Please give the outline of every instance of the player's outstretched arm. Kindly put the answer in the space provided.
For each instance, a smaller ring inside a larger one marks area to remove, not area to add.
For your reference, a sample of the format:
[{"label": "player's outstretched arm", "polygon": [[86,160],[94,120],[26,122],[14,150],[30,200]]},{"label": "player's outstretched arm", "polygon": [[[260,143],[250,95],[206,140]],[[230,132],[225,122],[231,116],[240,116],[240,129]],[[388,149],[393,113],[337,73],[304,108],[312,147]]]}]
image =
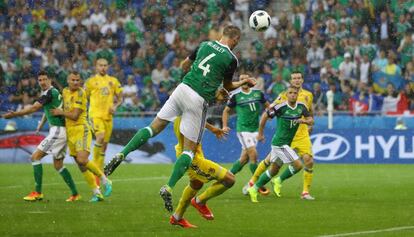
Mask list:
[{"label": "player's outstretched arm", "polygon": [[234,81],[234,82],[230,80],[224,80],[223,82],[223,86],[226,90],[231,91],[240,87],[241,86],[248,83],[249,87],[253,87],[256,85],[256,81],[255,78],[248,76],[250,75],[243,74],[239,76],[239,81]]},{"label": "player's outstretched arm", "polygon": [[228,126],[228,120],[229,114],[231,110],[231,108],[227,106],[226,106],[223,111],[222,118],[222,124],[223,128],[222,129],[226,132],[228,133],[230,130],[230,128]]},{"label": "player's outstretched arm", "polygon": [[225,137],[228,133],[223,129],[218,128],[207,122],[205,126],[208,130],[212,132],[218,139],[221,139]]},{"label": "player's outstretched arm", "polygon": [[77,108],[72,109],[74,110],[68,111],[64,111],[60,108],[50,109],[50,113],[55,116],[64,116],[64,117],[74,121],[77,121],[79,117],[83,111],[84,110]]},{"label": "player's outstretched arm", "polygon": [[35,104],[30,105],[27,107],[21,110],[17,111],[10,111],[2,116],[3,118],[8,119],[15,117],[23,116],[29,114],[31,114],[42,108],[43,106],[41,103],[37,102],[33,103]]},{"label": "player's outstretched arm", "polygon": [[258,133],[257,138],[258,141],[262,141],[263,142],[265,138],[264,135],[264,129],[268,119],[269,119],[269,116],[266,110],[262,115],[260,120]]},{"label": "player's outstretched arm", "polygon": [[115,114],[116,111],[118,107],[122,104],[123,100],[123,94],[121,93],[119,93],[115,95],[113,106],[111,107],[109,112],[111,113],[109,114]]},{"label": "player's outstretched arm", "polygon": [[191,66],[193,62],[188,56],[187,58],[180,63],[180,66],[183,71],[184,75],[185,74],[189,71]]},{"label": "player's outstretched arm", "polygon": [[38,125],[36,129],[36,133],[39,133],[42,128],[44,125],[46,121],[46,116],[47,115],[43,114],[41,119],[38,123]]},{"label": "player's outstretched arm", "polygon": [[302,124],[306,124],[310,126],[313,125],[313,117],[309,116],[310,117],[307,117],[296,120],[296,122]]}]

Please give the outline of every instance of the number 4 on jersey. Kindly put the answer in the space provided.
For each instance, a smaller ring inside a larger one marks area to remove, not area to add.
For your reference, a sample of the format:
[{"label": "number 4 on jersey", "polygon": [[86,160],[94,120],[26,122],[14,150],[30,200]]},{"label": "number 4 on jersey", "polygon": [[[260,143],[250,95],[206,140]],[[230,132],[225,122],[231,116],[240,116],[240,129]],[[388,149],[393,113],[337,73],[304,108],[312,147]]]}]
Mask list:
[{"label": "number 4 on jersey", "polygon": [[209,67],[210,69],[210,64],[206,64],[208,60],[209,60],[213,57],[217,55],[214,53],[212,53],[206,57],[199,63],[198,68],[201,68],[199,69],[203,70],[203,74],[204,78],[206,76],[209,71],[210,73]]}]

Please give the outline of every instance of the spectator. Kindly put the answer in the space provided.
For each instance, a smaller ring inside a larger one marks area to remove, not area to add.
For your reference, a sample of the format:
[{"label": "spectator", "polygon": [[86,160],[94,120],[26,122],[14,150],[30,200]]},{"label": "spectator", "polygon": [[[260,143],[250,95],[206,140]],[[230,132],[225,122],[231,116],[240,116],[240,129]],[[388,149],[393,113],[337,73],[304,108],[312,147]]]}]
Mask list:
[{"label": "spectator", "polygon": [[373,71],[385,71],[385,68],[388,63],[388,59],[386,57],[386,51],[382,49],[379,52],[378,56],[375,59],[372,64],[372,67]]},{"label": "spectator", "polygon": [[326,109],[326,107],[324,103],[324,99],[325,93],[321,90],[321,86],[320,83],[316,82],[313,85],[313,110],[316,115],[322,116]]},{"label": "spectator", "polygon": [[414,89],[412,84],[409,84],[407,83],[404,88],[404,90],[403,92],[408,101],[408,108],[410,111],[414,111]]},{"label": "spectator", "polygon": [[163,67],[162,63],[160,62],[158,62],[155,69],[153,69],[151,75],[152,81],[154,85],[159,86],[161,82],[163,82],[167,81],[167,73],[168,73]]},{"label": "spectator", "polygon": [[402,68],[405,68],[407,63],[414,57],[414,44],[412,38],[412,33],[406,33],[403,39],[401,40],[400,45],[397,50],[397,52],[401,54],[401,64]]},{"label": "spectator", "polygon": [[350,110],[351,104],[352,99],[354,95],[354,93],[350,84],[349,83],[345,83],[342,90],[342,96],[340,105],[338,106],[338,110],[346,111]]},{"label": "spectator", "polygon": [[401,68],[395,63],[396,57],[396,56],[393,51],[390,50],[388,53],[388,59],[387,57],[388,62],[389,63],[385,66],[384,71],[387,75],[395,76],[396,75],[401,75]]},{"label": "spectator", "polygon": [[389,83],[387,86],[387,92],[383,95],[384,97],[382,109],[382,114],[384,114],[384,115],[390,112],[397,112],[397,105],[401,97],[395,89],[393,85],[394,84]]},{"label": "spectator", "polygon": [[369,86],[368,89],[368,112],[373,113],[377,113],[381,111],[383,103],[383,99],[384,99],[382,95],[378,93],[375,93],[374,87],[373,86]]},{"label": "spectator", "polygon": [[277,67],[272,70],[272,75],[274,76],[279,74],[282,75],[282,78],[284,82],[288,83],[290,79],[290,76],[291,72],[285,65],[284,61],[281,59],[279,59],[277,63]]},{"label": "spectator", "polygon": [[339,67],[339,81],[340,79],[341,83],[344,83],[344,81],[350,81],[353,86],[357,85],[356,74],[356,66],[354,62],[352,61],[351,60],[351,54],[348,52],[347,51],[344,55],[344,62],[341,63]]},{"label": "spectator", "polygon": [[148,79],[144,79],[145,86],[141,94],[141,102],[143,105],[145,109],[145,111],[152,111],[156,110],[156,109],[159,104],[159,103],[156,91],[153,85],[151,78],[146,78]]},{"label": "spectator", "polygon": [[129,75],[127,81],[127,85],[123,86],[123,96],[124,100],[122,104],[125,107],[132,106],[133,102],[133,99],[137,97],[138,95],[138,89],[136,83],[135,85],[134,77],[131,75]]},{"label": "spectator", "polygon": [[324,53],[322,48],[320,47],[319,46],[317,41],[315,40],[314,39],[311,43],[311,47],[312,48],[308,49],[306,58],[309,65],[312,74],[318,74],[323,60],[324,60]]},{"label": "spectator", "polygon": [[361,82],[367,84],[369,83],[370,78],[371,64],[367,54],[364,54],[362,58],[362,62],[359,63],[357,69],[359,73],[359,82]]},{"label": "spectator", "polygon": [[282,91],[286,90],[287,86],[287,82],[284,81],[281,73],[279,73],[273,76],[273,81],[270,85],[266,91],[266,93],[270,95],[273,100],[277,98]]},{"label": "spectator", "polygon": [[379,43],[380,47],[384,50],[387,50],[391,48],[394,40],[395,39],[393,23],[392,22],[389,18],[387,12],[383,11],[380,15],[379,29],[377,38],[381,41]]},{"label": "spectator", "polygon": [[[335,83],[330,83],[329,86],[329,90],[333,92],[333,100],[334,110],[338,110],[340,105],[341,105],[342,99],[342,95],[340,91],[338,91]],[[324,101],[325,109],[328,105],[328,102],[326,96],[326,92],[325,94]]]}]

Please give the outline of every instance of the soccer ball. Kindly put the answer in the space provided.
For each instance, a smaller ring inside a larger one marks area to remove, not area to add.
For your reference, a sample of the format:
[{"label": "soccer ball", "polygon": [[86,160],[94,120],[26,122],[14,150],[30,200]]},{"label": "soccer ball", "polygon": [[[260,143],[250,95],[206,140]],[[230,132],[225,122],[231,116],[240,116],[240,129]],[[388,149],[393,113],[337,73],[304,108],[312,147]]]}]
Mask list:
[{"label": "soccer ball", "polygon": [[256,31],[263,31],[267,30],[270,25],[271,21],[271,19],[269,15],[266,11],[260,10],[256,10],[258,11],[253,12],[250,17],[249,20],[249,24],[252,29]]}]

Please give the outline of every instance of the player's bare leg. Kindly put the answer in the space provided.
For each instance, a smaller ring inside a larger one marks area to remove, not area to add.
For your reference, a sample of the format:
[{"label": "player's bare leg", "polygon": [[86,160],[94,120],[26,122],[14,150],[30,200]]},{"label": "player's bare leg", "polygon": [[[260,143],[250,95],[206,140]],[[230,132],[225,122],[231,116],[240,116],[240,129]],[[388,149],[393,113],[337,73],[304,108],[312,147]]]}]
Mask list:
[{"label": "player's bare leg", "polygon": [[155,136],[161,132],[168,125],[169,121],[161,119],[157,117],[152,121],[150,126],[143,128],[139,129],[137,133],[134,136],[123,149],[120,153],[116,154],[109,163],[105,166],[104,171],[105,175],[107,176],[111,175],[114,171],[122,162],[129,153],[137,149],[148,141],[150,138]]},{"label": "player's bare leg", "polygon": [[197,197],[193,198],[191,201],[192,206],[196,208],[199,212],[201,216],[208,220],[212,220],[214,219],[214,215],[213,214],[206,204],[208,200],[209,200],[220,195],[227,190],[233,186],[235,182],[235,177],[231,172],[227,172],[223,179],[219,180],[218,181],[214,183],[201,194]]},{"label": "player's bare leg", "polygon": [[305,200],[314,200],[315,198],[310,195],[310,187],[312,182],[313,176],[313,164],[314,164],[312,155],[307,154],[305,154],[302,156],[304,164],[303,181],[303,191],[301,195],[301,198]]}]

